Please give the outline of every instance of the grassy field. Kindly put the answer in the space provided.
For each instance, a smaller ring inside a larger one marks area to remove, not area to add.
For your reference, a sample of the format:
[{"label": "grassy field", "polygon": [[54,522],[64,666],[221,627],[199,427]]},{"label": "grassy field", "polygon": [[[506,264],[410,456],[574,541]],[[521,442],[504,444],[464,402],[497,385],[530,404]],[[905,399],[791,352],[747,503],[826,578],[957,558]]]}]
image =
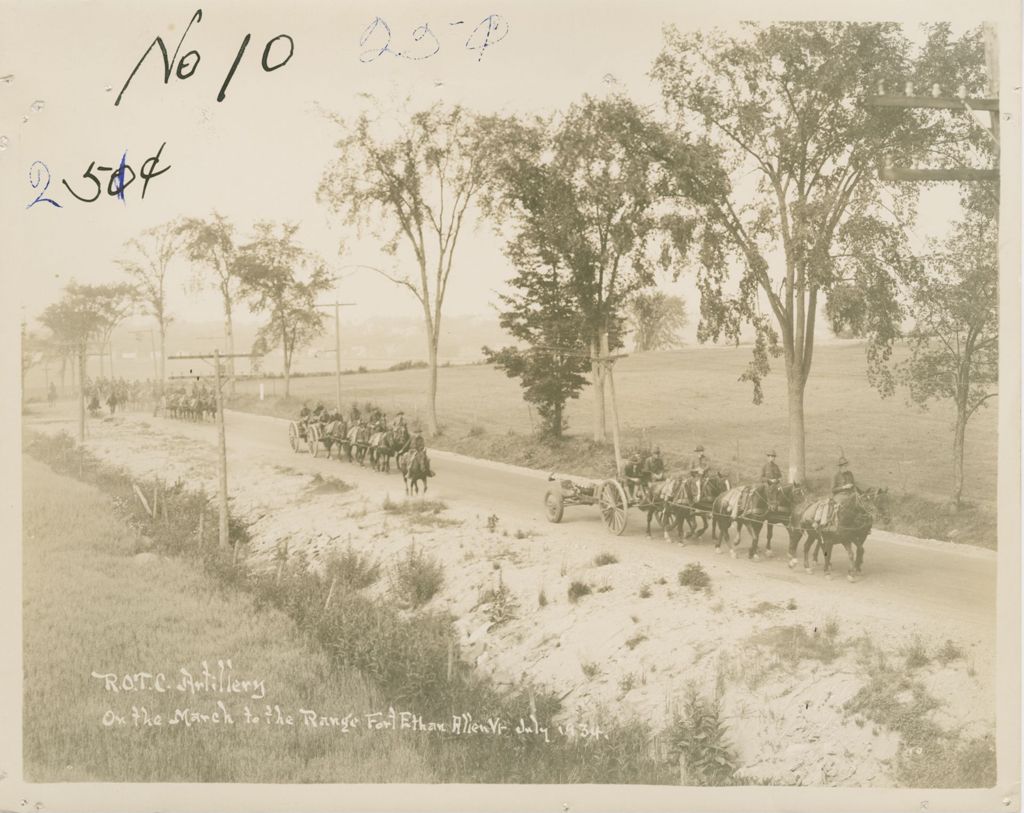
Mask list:
[{"label": "grassy field", "polygon": [[[406,739],[357,731],[341,734],[337,730],[238,725],[242,703],[238,695],[198,695],[146,692],[111,694],[90,673],[165,672],[170,680],[182,666],[197,675],[203,659],[231,658],[236,676],[264,679],[267,698],[248,703],[261,714],[265,703],[357,713],[380,707],[379,699],[357,672],[334,669],[324,654],[308,649],[294,623],[280,611],[255,610],[246,594],[223,590],[213,578],[183,560],[135,554],[138,536],[120,521],[109,499],[94,488],[57,474],[41,463],[24,458],[24,733],[25,775],[30,781],[289,782],[431,782],[434,774]],[[236,725],[140,728],[131,725],[132,704],[166,715],[181,706],[209,712],[224,698]],[[128,726],[105,728],[101,722],[108,708],[128,718]]]},{"label": "grassy field", "polygon": [[[864,348],[857,343],[841,343],[817,347],[805,402],[808,486],[814,491],[824,491],[842,449],[861,484],[885,486],[895,495],[894,528],[910,533],[969,541],[994,547],[997,429],[997,411],[994,407],[980,411],[969,424],[965,467],[967,510],[952,518],[940,509],[952,490],[952,410],[949,404],[937,404],[925,413],[907,403],[903,392],[885,400],[867,383]],[[625,447],[645,440],[660,446],[670,467],[681,463],[698,442],[705,446],[713,462],[727,470],[734,481],[750,481],[758,475],[766,447],[775,446],[785,472],[788,434],[785,379],[779,368],[765,382],[765,401],[759,406],[752,404],[750,385],[738,381],[750,358],[750,348],[693,347],[680,350],[629,356],[616,365],[616,385]],[[587,475],[607,475],[613,470],[611,447],[596,447],[588,441],[593,404],[589,387],[568,408],[569,440],[553,446],[532,440],[537,418],[522,399],[519,384],[491,366],[443,367],[439,372],[438,412],[444,435],[430,441],[431,446],[538,468],[552,468]],[[354,374],[341,380],[346,401],[373,401],[391,413],[400,409],[414,420],[423,413],[426,370]],[[235,408],[293,418],[305,399],[334,403],[335,387],[333,376],[293,379],[291,399],[279,398],[282,381],[272,382],[262,403],[255,396],[257,383],[240,381]]]}]

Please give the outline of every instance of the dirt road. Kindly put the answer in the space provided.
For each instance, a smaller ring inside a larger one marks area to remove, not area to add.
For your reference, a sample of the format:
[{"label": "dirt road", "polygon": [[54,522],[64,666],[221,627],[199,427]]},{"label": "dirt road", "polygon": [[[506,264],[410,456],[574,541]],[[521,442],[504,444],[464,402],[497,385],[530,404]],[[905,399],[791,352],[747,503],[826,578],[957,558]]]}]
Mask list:
[{"label": "dirt road", "polygon": [[[856,594],[866,607],[898,617],[910,606],[933,624],[968,625],[981,637],[994,634],[996,599],[996,554],[990,550],[918,539],[875,531],[865,545],[865,578],[852,586],[845,582],[847,559],[839,547],[834,554],[835,583],[826,588]],[[430,495],[455,505],[473,506],[501,516],[542,521],[547,474],[441,452],[430,453],[437,476],[430,481]],[[341,462],[316,460],[306,453],[293,454],[287,444],[287,420],[230,411],[226,412],[226,424],[232,452],[260,453],[267,461],[312,472],[329,472],[344,479],[355,475],[351,465]],[[646,539],[644,515],[632,510],[629,527],[621,538],[612,537],[604,528],[596,507],[569,507],[563,520],[567,533],[589,537],[605,548],[617,550],[625,546],[636,551],[678,551],[680,563],[714,556],[710,540],[681,548],[658,538]],[[760,577],[795,584],[817,581],[826,589],[821,573],[809,577],[799,568],[793,572],[786,566],[787,533],[779,527],[772,547],[778,555],[772,560],[736,562]],[[401,489],[399,474],[383,475],[367,469],[358,469],[358,480]],[[217,434],[211,425],[174,424],[175,431],[214,442]],[[741,549],[747,550],[747,535]]]}]

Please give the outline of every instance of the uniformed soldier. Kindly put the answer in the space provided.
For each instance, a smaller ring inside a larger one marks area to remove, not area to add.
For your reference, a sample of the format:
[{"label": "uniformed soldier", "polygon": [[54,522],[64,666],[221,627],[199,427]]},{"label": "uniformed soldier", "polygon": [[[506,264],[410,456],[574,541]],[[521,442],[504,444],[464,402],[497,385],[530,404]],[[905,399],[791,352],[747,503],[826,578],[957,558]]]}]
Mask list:
[{"label": "uniformed soldier", "polygon": [[643,466],[640,452],[637,450],[632,453],[629,460],[624,467],[624,477],[626,481],[626,486],[627,494],[630,499],[634,499],[637,491],[637,485],[641,483],[641,479],[643,471]]},{"label": "uniformed soldier", "polygon": [[651,480],[660,480],[664,479],[664,463],[660,451],[660,447],[655,447],[651,455],[646,460],[644,465],[645,471],[650,477]]},{"label": "uniformed soldier", "polygon": [[848,460],[843,456],[838,460],[838,468],[833,478],[832,490],[833,496],[844,495],[850,495],[856,491],[855,479],[848,467]]},{"label": "uniformed soldier", "polygon": [[691,471],[696,471],[703,480],[710,466],[710,462],[702,445],[698,445],[695,449],[690,462],[690,467]]},{"label": "uniformed soldier", "polygon": [[775,461],[776,457],[776,453],[774,449],[770,449],[767,453],[767,460],[763,466],[761,476],[764,483],[771,485],[778,485],[781,481],[782,477],[782,473]]}]

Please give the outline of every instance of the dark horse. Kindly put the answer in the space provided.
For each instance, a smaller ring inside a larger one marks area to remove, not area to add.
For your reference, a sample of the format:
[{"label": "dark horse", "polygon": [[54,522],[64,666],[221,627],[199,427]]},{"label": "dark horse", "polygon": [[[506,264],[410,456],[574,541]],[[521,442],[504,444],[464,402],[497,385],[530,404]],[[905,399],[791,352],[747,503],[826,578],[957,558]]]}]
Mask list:
[{"label": "dark horse", "polygon": [[685,509],[680,503],[685,498],[682,494],[685,478],[677,475],[668,476],[664,481],[655,483],[650,486],[651,499],[650,504],[644,507],[646,514],[646,535],[651,538],[651,528],[652,520],[656,515],[659,523],[664,531],[664,538],[670,541],[670,531],[677,528],[681,539],[680,515]]},{"label": "dark horse", "polygon": [[418,484],[422,481],[424,494],[426,494],[428,485],[428,478],[434,475],[430,468],[428,458],[425,450],[421,449],[401,452],[397,458],[397,465],[403,476],[407,496],[413,493],[419,494]]},{"label": "dark horse", "polygon": [[354,458],[360,465],[364,465],[365,456],[367,452],[370,434],[370,430],[368,426],[358,422],[357,424],[351,425],[348,431],[348,444],[347,453],[348,461],[352,462]]},{"label": "dark horse", "polygon": [[327,450],[327,458],[330,459],[334,447],[338,448],[338,456],[340,460],[347,441],[348,428],[344,419],[326,421],[321,427],[321,439]]},{"label": "dark horse", "polygon": [[383,472],[390,472],[390,459],[408,446],[409,436],[408,430],[403,424],[384,431],[375,432],[371,437],[369,443],[369,452],[372,464],[375,470]]},{"label": "dark horse", "polygon": [[804,566],[807,573],[812,573],[809,557],[812,544],[816,544],[815,559],[819,548],[824,554],[824,571],[827,578],[831,578],[831,556],[835,544],[841,544],[846,551],[850,562],[847,579],[852,582],[861,573],[864,553],[863,546],[871,530],[874,518],[880,512],[887,489],[871,489],[864,491],[855,491],[844,499],[836,500],[831,516],[824,525],[816,526],[815,517],[818,506],[826,500],[811,501],[794,510],[789,533],[789,567],[793,568],[797,563],[796,553],[800,540],[806,535],[804,547]]},{"label": "dark horse", "polygon": [[[721,494],[729,490],[729,481],[720,475],[714,475],[707,478],[700,487],[698,500],[698,484],[691,478],[684,479],[676,492],[671,504],[675,511],[676,516],[675,520],[669,520],[670,524],[677,526],[680,541],[686,536],[698,539],[711,526],[707,518],[712,515],[714,504]],[[689,533],[684,533],[683,526],[684,522],[689,525]],[[696,523],[697,518],[701,521],[701,528],[697,530]]]},{"label": "dark horse", "polygon": [[756,486],[748,486],[743,497],[741,511],[736,520],[737,530],[737,538],[730,550],[731,555],[735,558],[741,535],[742,528],[746,527],[751,533],[752,543],[748,553],[748,558],[756,561],[760,558],[758,552],[759,537],[762,527],[767,525],[766,544],[766,556],[772,557],[771,541],[775,524],[789,525],[794,507],[802,501],[804,488],[799,484],[792,484],[784,486],[774,486],[763,483]]}]

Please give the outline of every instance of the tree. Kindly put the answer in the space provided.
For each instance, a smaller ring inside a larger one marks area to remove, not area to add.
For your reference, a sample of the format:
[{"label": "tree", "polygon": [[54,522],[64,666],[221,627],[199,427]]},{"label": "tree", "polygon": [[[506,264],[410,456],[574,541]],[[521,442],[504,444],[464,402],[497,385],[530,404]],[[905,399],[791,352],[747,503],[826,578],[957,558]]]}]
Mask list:
[{"label": "tree", "polygon": [[98,335],[102,375],[102,353],[104,347],[108,347],[110,354],[110,376],[114,376],[113,359],[113,352],[111,344],[111,335],[115,328],[139,305],[139,290],[129,283],[119,283],[104,286],[105,290],[98,298],[97,303],[101,310],[102,316],[102,326]]},{"label": "tree", "polygon": [[418,300],[423,312],[428,358],[427,423],[430,435],[438,432],[436,408],[438,353],[443,307],[458,240],[471,206],[481,189],[494,158],[487,121],[457,106],[448,109],[439,104],[410,116],[397,133],[388,133],[382,123],[362,114],[353,124],[337,119],[346,132],[337,145],[338,157],[324,172],[316,198],[348,223],[368,229],[383,241],[386,254],[395,255],[401,243],[411,250],[418,272],[410,276],[373,269],[409,292]]},{"label": "tree", "polygon": [[166,330],[172,319],[167,309],[166,290],[166,281],[170,263],[182,247],[183,239],[177,224],[170,222],[145,230],[140,238],[131,238],[125,246],[135,253],[135,257],[121,260],[120,264],[129,275],[138,289],[140,299],[157,322],[160,336],[159,379],[161,386],[166,379],[165,369],[166,353]]},{"label": "tree", "polygon": [[62,299],[46,308],[38,320],[51,331],[54,345],[67,347],[74,355],[78,363],[79,397],[79,441],[85,441],[85,397],[86,367],[89,342],[101,335],[109,319],[110,302],[117,300],[121,294],[119,285],[80,285],[72,281],[66,288]]},{"label": "tree", "polygon": [[925,410],[931,401],[952,400],[955,407],[953,447],[953,506],[960,508],[964,487],[964,454],[967,423],[976,411],[997,395],[998,369],[998,218],[989,206],[988,211],[971,208],[941,244],[933,244],[934,252],[919,261],[906,262],[896,269],[898,282],[906,295],[907,309],[915,324],[905,337],[909,356],[899,363],[876,367],[874,378],[883,395],[891,395],[898,383],[908,388],[910,400]]},{"label": "tree", "polygon": [[50,343],[46,339],[27,329],[27,325],[22,321],[21,332],[21,406],[24,411],[26,401],[25,388],[25,381],[28,371],[46,358],[51,351]]},{"label": "tree", "polygon": [[[713,146],[718,156],[702,164],[687,163],[673,172],[685,205],[699,214],[695,232],[683,234],[696,245],[701,317],[697,335],[700,340],[739,339],[744,323],[754,327],[753,359],[741,379],[752,383],[755,404],[762,401],[761,380],[770,370],[770,359],[782,355],[787,379],[789,423],[789,476],[794,483],[805,480],[804,394],[812,366],[817,309],[835,293],[855,284],[870,303],[871,331],[884,338],[897,335],[899,309],[882,256],[902,250],[899,223],[912,220],[916,188],[889,189],[883,201],[876,167],[883,154],[908,165],[936,141],[936,131],[915,110],[866,110],[859,99],[877,91],[878,82],[911,75],[910,43],[896,24],[788,23],[763,26],[748,23],[742,36],[732,38],[719,31],[683,34],[670,27],[653,71],[681,136]],[[847,300],[840,295],[828,304],[835,313]]]},{"label": "tree", "polygon": [[[242,293],[249,297],[254,311],[268,313],[268,320],[258,331],[253,350],[259,356],[278,346],[283,349],[284,397],[290,396],[290,373],[295,350],[306,345],[323,332],[323,314],[315,308],[317,298],[332,287],[333,282],[320,259],[297,244],[294,239],[299,225],[259,222],[254,226],[255,235],[253,240],[239,249],[233,273],[239,278]],[[306,271],[306,280],[297,277],[297,270]]]},{"label": "tree", "polygon": [[622,308],[632,294],[653,283],[654,264],[647,250],[658,225],[659,166],[651,147],[660,140],[660,130],[641,108],[621,95],[600,99],[587,96],[569,108],[557,124],[543,121],[532,124],[506,123],[504,158],[495,157],[497,191],[488,206],[495,216],[513,223],[516,233],[506,252],[518,267],[540,266],[565,270],[565,295],[578,306],[591,359],[591,375],[595,390],[594,440],[606,441],[605,400],[606,357],[622,343]]},{"label": "tree", "polygon": [[542,422],[542,435],[560,439],[567,425],[564,410],[567,400],[576,398],[588,381],[584,374],[589,366],[586,336],[577,305],[569,293],[570,289],[556,269],[538,268],[524,268],[508,283],[517,293],[500,296],[506,308],[500,316],[500,325],[514,337],[526,343],[527,348],[506,347],[497,351],[483,347],[484,357],[505,371],[508,377],[520,379],[526,401],[536,406]]},{"label": "tree", "polygon": [[669,295],[659,290],[649,292],[639,291],[631,298],[627,306],[629,321],[634,333],[634,343],[636,352],[642,352],[679,347],[682,343],[677,333],[688,324],[685,300],[681,297]]},{"label": "tree", "polygon": [[186,256],[206,273],[197,273],[192,281],[196,288],[204,287],[208,282],[214,284],[221,296],[228,358],[227,363],[230,392],[234,395],[235,389],[234,345],[233,324],[233,304],[239,293],[240,283],[236,261],[237,254],[234,238],[234,226],[225,217],[214,211],[207,219],[187,218],[178,227],[185,240],[184,249]]}]

